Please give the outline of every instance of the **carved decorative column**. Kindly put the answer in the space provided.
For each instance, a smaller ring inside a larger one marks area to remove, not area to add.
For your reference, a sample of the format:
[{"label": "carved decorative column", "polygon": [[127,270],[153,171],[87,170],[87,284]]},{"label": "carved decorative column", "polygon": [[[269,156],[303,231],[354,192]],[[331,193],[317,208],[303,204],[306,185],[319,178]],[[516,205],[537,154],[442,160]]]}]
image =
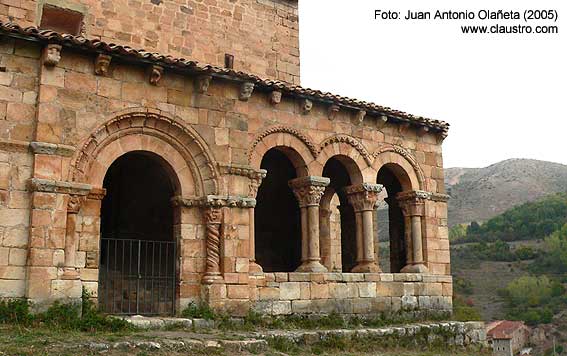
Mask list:
[{"label": "carved decorative column", "polygon": [[[249,272],[257,274],[261,273],[263,271],[261,266],[256,263],[255,256],[255,211],[254,207],[249,209],[249,250],[250,255],[249,268]],[[250,177],[249,193],[250,197],[255,199],[260,185],[262,181],[267,175],[267,170],[259,170],[258,172],[254,172]]]},{"label": "carved decorative column", "polygon": [[222,209],[218,206],[208,204],[205,209],[204,213],[206,228],[206,268],[205,275],[203,279],[203,283],[208,284],[212,284],[223,279],[220,272],[220,243],[222,216]]},{"label": "carved decorative column", "polygon": [[325,190],[325,187],[329,185],[331,179],[323,177],[307,176],[294,179],[289,182],[289,186],[293,191],[299,203],[301,214],[302,246],[302,263],[296,271],[299,272],[327,272],[327,268],[322,265],[320,255],[319,226],[319,204]]},{"label": "carved decorative column", "polygon": [[65,241],[64,258],[64,272],[61,279],[78,279],[79,275],[76,269],[77,239],[76,232],[77,216],[81,205],[85,197],[80,195],[69,195],[67,206],[66,227]]},{"label": "carved decorative column", "polygon": [[375,252],[378,248],[374,240],[373,214],[377,201],[378,195],[384,186],[378,184],[362,183],[364,184],[350,186],[345,188],[345,192],[349,202],[353,207],[355,213],[357,244],[357,264],[352,270],[352,272],[359,273],[382,272],[381,271],[375,259]]},{"label": "carved decorative column", "polygon": [[406,219],[409,218],[410,224],[406,228],[410,227],[411,233],[412,260],[400,271],[404,273],[424,273],[428,272],[424,259],[422,235],[422,217],[424,216],[425,208],[425,200],[429,199],[430,195],[429,193],[422,191],[409,191],[407,192],[402,192],[397,195],[397,199]]}]

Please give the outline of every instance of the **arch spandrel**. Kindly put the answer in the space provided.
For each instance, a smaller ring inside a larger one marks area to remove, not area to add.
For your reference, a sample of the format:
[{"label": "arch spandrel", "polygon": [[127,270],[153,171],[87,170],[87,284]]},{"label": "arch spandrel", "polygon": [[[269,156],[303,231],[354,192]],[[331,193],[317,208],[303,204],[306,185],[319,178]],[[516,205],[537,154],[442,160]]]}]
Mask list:
[{"label": "arch spandrel", "polygon": [[128,152],[135,151],[148,151],[158,154],[173,167],[180,182],[183,195],[197,195],[218,194],[218,174],[213,156],[206,144],[197,132],[167,114],[153,110],[139,109],[120,114],[97,128],[84,142],[73,158],[70,170],[70,180],[78,182],[84,182],[101,187],[105,172],[115,159]]}]

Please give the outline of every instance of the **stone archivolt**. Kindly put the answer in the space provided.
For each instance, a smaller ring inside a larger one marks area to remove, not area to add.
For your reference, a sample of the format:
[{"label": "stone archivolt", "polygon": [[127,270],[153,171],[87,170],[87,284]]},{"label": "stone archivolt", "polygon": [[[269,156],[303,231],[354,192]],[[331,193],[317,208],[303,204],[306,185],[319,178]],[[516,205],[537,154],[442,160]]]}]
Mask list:
[{"label": "stone archivolt", "polygon": [[[131,112],[117,117],[101,126],[89,137],[76,155],[71,174],[73,181],[83,181],[93,161],[97,159],[97,153],[103,148],[118,137],[119,133],[141,133],[145,135],[153,135],[172,144],[185,159],[190,169],[196,184],[197,193],[200,194],[204,180],[212,180],[215,186],[214,191],[208,193],[215,193],[218,188],[217,178],[218,174],[212,154],[196,132],[186,126],[179,123],[175,120],[160,113],[148,112]],[[194,157],[201,155],[206,159],[200,166],[196,166]]]},{"label": "stone archivolt", "polygon": [[[373,159],[371,155],[361,142],[353,137],[348,135],[339,134],[330,137],[326,139],[321,143],[320,148],[321,152],[325,147],[334,143],[345,143],[355,148],[364,159],[368,165],[371,165]],[[364,167],[358,167],[362,169]]]},{"label": "stone archivolt", "polygon": [[248,161],[251,165],[252,155],[256,147],[262,140],[270,135],[278,133],[285,133],[290,134],[294,136],[304,143],[314,158],[318,157],[318,148],[313,144],[311,139],[306,135],[299,130],[291,127],[278,125],[270,128],[264,131],[257,136],[251,144],[249,150]]}]

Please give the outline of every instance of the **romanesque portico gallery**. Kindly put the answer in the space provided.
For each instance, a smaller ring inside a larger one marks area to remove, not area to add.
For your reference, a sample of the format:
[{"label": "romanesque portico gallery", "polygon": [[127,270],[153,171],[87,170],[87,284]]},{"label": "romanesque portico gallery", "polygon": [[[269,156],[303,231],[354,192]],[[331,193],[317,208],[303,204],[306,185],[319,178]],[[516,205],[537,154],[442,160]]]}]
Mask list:
[{"label": "romanesque portico gallery", "polygon": [[[444,191],[441,147],[449,125],[373,104],[298,87],[297,1],[247,0],[239,11],[231,1],[223,1],[234,22],[240,10],[244,18],[253,17],[288,28],[285,39],[278,37],[281,54],[269,55],[274,43],[266,44],[265,66],[261,60],[240,52],[234,43],[246,43],[249,34],[219,47],[220,56],[210,56],[195,43],[191,47],[197,61],[182,59],[184,46],[162,54],[134,49],[136,30],[123,24],[122,33],[133,33],[128,39],[98,31],[99,5],[71,10],[84,12],[84,31],[73,36],[0,22],[0,195],[0,298],[27,298],[41,309],[56,300],[71,301],[79,299],[84,288],[106,313],[118,314],[177,314],[191,302],[203,302],[241,316],[251,308],[268,314],[329,313],[367,314],[398,309],[450,310],[452,294],[447,226],[447,198]],[[210,5],[195,6],[193,15],[210,11],[205,23],[216,21]],[[156,50],[168,48],[166,26],[155,44]],[[379,226],[377,209],[387,209],[387,222]],[[160,10],[156,4],[141,7],[141,13]],[[236,54],[234,64],[224,58],[232,49]],[[23,25],[34,25],[32,15],[26,15]]]}]

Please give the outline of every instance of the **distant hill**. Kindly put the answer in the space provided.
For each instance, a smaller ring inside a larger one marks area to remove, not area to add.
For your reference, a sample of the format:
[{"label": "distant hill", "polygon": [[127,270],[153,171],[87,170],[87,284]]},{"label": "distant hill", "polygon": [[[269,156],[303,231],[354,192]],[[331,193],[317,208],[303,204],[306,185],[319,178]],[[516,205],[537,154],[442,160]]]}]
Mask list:
[{"label": "distant hill", "polygon": [[445,180],[447,191],[451,198],[449,202],[448,214],[450,226],[474,221],[483,222],[517,205],[538,199],[544,196],[559,192],[567,192],[567,165],[543,161],[524,159],[509,159],[484,168],[445,168]]}]

